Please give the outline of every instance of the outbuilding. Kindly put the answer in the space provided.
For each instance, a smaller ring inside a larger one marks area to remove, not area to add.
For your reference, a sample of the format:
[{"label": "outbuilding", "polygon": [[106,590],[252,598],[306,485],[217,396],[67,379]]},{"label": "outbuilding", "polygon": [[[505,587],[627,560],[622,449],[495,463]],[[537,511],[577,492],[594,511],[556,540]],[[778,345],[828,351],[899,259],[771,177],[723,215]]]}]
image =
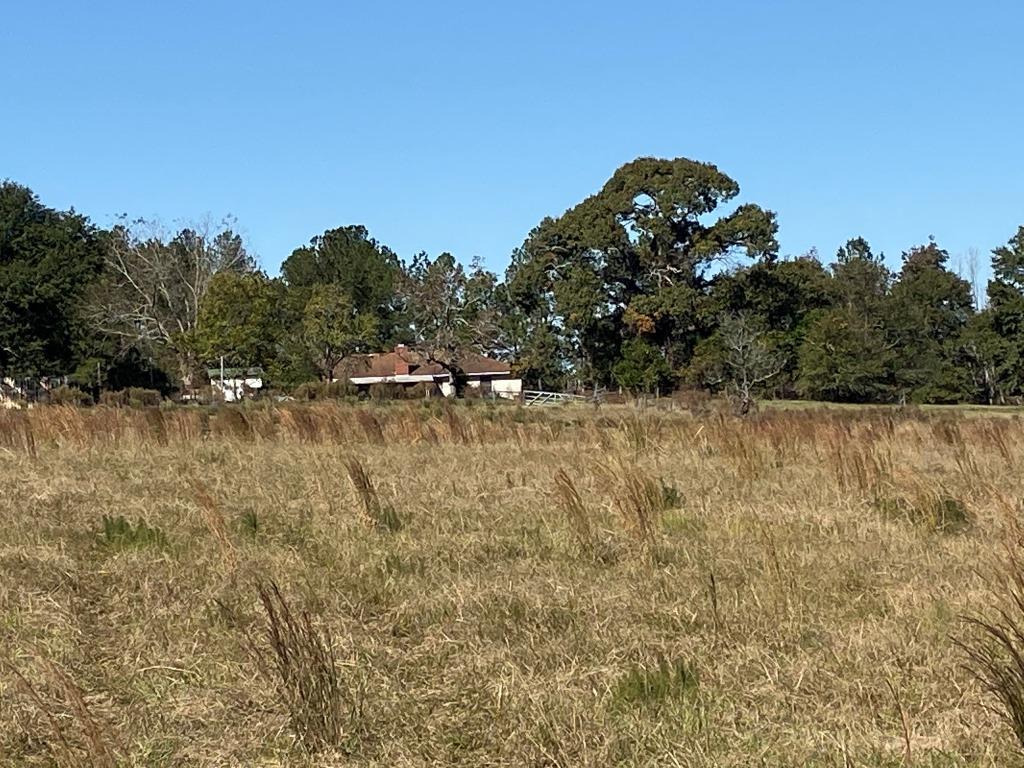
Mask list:
[{"label": "outbuilding", "polygon": [[221,396],[224,402],[237,402],[243,399],[252,398],[264,388],[264,371],[259,367],[250,367],[248,368],[209,368],[207,372],[213,392]]}]

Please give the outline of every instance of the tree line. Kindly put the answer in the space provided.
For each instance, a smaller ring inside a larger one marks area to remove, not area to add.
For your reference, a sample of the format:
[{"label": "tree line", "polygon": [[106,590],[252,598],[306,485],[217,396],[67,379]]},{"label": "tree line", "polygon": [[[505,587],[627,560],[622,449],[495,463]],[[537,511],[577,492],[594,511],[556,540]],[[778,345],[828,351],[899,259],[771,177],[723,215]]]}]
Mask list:
[{"label": "tree line", "polygon": [[404,343],[451,372],[458,385],[466,356],[474,352],[509,359],[530,387],[549,389],[619,388],[636,393],[665,393],[682,387],[732,393],[745,410],[757,394],[849,402],[1012,403],[1024,396],[1024,227],[992,252],[986,304],[978,307],[973,285],[950,268],[949,254],[932,239],[906,250],[895,272],[862,236],[851,238],[827,264],[816,253],[780,258],[775,213],[754,204],[735,205],[740,186],[713,165],[686,159],[640,158],[619,168],[601,190],[560,215],[543,219],[514,252],[503,276],[445,253],[402,259],[360,225],[332,228],[291,252],[276,278],[261,272],[230,220],[166,228],[157,223],[123,218],[105,230],[78,213],[47,208],[30,189],[10,181],[0,183],[0,373],[11,378],[66,376],[79,387],[96,390],[143,386],[169,392],[202,382],[202,370],[223,358],[228,366],[261,366],[275,387],[286,389],[313,380],[330,381],[346,358]]}]

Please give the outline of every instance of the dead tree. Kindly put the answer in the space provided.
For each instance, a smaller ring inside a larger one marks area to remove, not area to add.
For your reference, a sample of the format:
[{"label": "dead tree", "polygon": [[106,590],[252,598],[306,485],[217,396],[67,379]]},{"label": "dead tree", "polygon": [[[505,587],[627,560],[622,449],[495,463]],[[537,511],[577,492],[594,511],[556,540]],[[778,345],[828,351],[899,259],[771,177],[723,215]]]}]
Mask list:
[{"label": "dead tree", "polygon": [[249,272],[256,267],[238,235],[231,230],[229,221],[185,226],[172,235],[157,223],[141,220],[132,222],[121,221],[108,236],[105,258],[106,274],[92,297],[90,315],[97,328],[110,335],[120,337],[132,345],[166,350],[175,358],[183,381],[187,383],[195,363],[192,345],[202,302],[215,275],[225,271]]},{"label": "dead tree", "polygon": [[770,341],[764,328],[747,314],[725,315],[720,322],[719,333],[723,350],[723,368],[728,387],[736,402],[736,412],[744,417],[756,406],[755,395],[757,388],[766,383],[780,372],[785,364],[785,356]]}]

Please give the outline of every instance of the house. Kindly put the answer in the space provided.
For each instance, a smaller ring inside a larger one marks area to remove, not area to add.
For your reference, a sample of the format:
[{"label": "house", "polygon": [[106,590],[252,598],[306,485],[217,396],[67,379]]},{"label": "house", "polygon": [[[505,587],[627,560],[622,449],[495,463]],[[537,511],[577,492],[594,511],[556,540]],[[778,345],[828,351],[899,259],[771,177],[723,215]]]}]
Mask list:
[{"label": "house", "polygon": [[[406,386],[426,385],[428,396],[432,390],[446,397],[454,396],[455,392],[451,374],[440,365],[426,361],[421,355],[403,345],[398,345],[392,352],[363,355],[346,360],[337,371],[338,378],[347,380],[361,391],[367,391],[371,385],[391,383]],[[510,365],[484,356],[470,353],[465,356],[461,362],[469,388],[478,390],[482,395],[513,399],[519,398],[522,391],[522,380],[513,376]]]},{"label": "house", "polygon": [[239,368],[217,368],[209,368],[207,372],[212,390],[223,398],[224,402],[236,402],[246,398],[251,398],[264,387],[264,373],[261,367]]},{"label": "house", "polygon": [[67,384],[67,377],[44,377],[40,378],[24,377],[20,378],[8,377],[1,377],[0,382],[0,407],[9,408],[15,408],[37,402],[46,398],[52,390]]}]

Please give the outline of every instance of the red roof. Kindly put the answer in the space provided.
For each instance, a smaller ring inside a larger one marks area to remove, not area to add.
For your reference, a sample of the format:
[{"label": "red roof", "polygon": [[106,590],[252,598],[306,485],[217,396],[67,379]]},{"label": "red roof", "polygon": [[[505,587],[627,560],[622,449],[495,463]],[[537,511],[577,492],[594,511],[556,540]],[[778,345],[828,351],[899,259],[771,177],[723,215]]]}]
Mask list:
[{"label": "red roof", "polygon": [[[426,363],[423,356],[412,350],[400,346],[396,351],[354,356],[342,362],[336,374],[340,377],[354,378],[363,377],[387,377],[394,376],[398,373],[405,373],[404,369],[407,364],[409,375],[424,376],[439,376],[447,373],[442,366],[436,363]],[[463,370],[469,375],[509,375],[511,370],[510,364],[473,353],[466,353],[461,362]]]}]

